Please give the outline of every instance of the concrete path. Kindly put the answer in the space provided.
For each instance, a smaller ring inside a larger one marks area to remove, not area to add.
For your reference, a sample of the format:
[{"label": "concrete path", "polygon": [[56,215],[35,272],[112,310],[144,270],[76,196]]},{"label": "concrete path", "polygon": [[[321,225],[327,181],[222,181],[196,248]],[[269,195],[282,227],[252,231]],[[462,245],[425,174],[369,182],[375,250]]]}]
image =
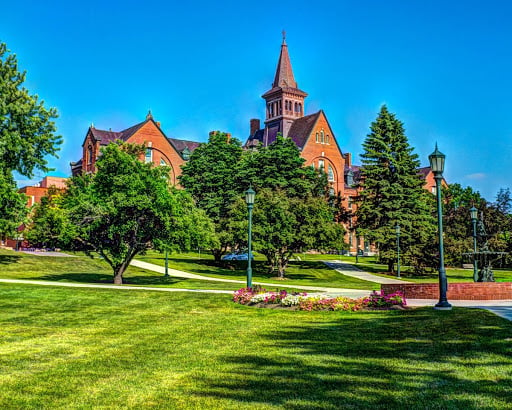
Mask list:
[{"label": "concrete path", "polygon": [[[270,289],[277,288],[289,288],[317,292],[327,292],[328,294],[341,295],[353,298],[357,298],[369,295],[371,292],[367,290],[337,288],[313,286],[302,286],[283,283],[270,283],[253,281],[253,284],[257,285],[264,286]],[[211,277],[194,274],[169,268],[167,273],[171,276],[200,280],[231,283],[235,283],[245,285],[246,281],[242,280],[238,280],[218,278]],[[163,274],[165,273],[165,268],[159,265],[154,264],[137,260],[132,260],[131,265]]]},{"label": "concrete path", "polygon": [[382,284],[397,284],[412,283],[403,280],[383,277],[371,274],[363,271],[354,265],[340,260],[333,260],[329,261],[323,261],[327,266],[347,276],[350,276],[359,279],[371,282]]}]

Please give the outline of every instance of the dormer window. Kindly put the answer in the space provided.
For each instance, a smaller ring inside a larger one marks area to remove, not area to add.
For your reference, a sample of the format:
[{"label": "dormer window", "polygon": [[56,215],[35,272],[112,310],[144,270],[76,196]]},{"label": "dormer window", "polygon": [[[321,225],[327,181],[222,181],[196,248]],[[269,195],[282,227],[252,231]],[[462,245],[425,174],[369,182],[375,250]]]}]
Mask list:
[{"label": "dormer window", "polygon": [[189,147],[185,147],[185,148],[182,152],[182,158],[186,161],[188,161],[190,158],[190,154],[191,154],[189,149],[187,148]]},{"label": "dormer window", "polygon": [[352,170],[349,170],[346,175],[346,184],[350,187],[352,187],[354,184],[354,175]]}]

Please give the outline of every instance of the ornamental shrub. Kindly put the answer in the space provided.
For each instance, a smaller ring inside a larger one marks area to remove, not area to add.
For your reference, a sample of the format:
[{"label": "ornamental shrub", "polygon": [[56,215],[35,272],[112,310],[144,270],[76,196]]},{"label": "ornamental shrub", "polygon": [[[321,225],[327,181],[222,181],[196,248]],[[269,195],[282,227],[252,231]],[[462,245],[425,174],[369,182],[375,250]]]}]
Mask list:
[{"label": "ornamental shrub", "polygon": [[381,292],[373,291],[369,298],[366,298],[366,303],[368,307],[379,308],[388,308],[394,306],[406,306],[406,300],[404,295],[401,291],[397,291],[391,294],[385,294],[382,290]]}]

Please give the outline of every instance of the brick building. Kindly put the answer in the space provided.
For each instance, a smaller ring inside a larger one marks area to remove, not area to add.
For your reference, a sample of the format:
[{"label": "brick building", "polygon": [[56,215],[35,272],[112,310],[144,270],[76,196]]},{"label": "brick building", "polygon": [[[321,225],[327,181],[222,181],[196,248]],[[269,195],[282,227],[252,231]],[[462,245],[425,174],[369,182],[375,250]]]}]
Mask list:
[{"label": "brick building", "polygon": [[171,167],[171,182],[177,185],[177,178],[181,172],[181,166],[189,158],[190,154],[200,143],[190,141],[168,138],[160,128],[160,123],[154,121],[150,111],[144,121],[129,128],[118,132],[110,130],[100,130],[91,125],[87,132],[82,145],[82,158],[76,162],[70,163],[73,176],[83,172],[87,173],[95,172],[95,168],[96,161],[100,153],[100,148],[107,145],[111,142],[118,140],[125,142],[139,144],[145,144],[146,148],[146,152],[140,159],[146,162],[152,162],[155,166],[165,165]]},{"label": "brick building", "polygon": [[[285,37],[283,36],[282,44],[272,88],[266,92],[262,96],[266,103],[266,117],[262,128],[259,119],[250,119],[250,134],[245,146],[250,149],[259,145],[267,146],[275,140],[278,133],[293,140],[301,151],[301,155],[305,160],[305,164],[323,170],[327,175],[332,194],[339,194],[345,207],[355,211],[354,199],[357,195],[355,183],[359,174],[359,167],[352,164],[351,159],[351,154],[343,152],[323,109],[313,114],[305,115],[305,99],[308,94],[299,88],[294,76]],[[364,244],[358,244],[354,234],[350,230],[352,223],[348,223],[346,240],[349,244],[352,252]],[[367,243],[366,245],[366,251],[370,251]]]}]

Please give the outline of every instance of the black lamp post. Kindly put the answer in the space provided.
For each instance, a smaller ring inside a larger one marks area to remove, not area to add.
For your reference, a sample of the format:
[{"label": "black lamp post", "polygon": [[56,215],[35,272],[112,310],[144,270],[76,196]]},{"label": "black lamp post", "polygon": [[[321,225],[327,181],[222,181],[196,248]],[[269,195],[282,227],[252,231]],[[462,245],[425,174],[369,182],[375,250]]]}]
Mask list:
[{"label": "black lamp post", "polygon": [[400,278],[400,225],[397,224],[395,228],[396,232],[397,242],[397,277]]},{"label": "black lamp post", "polygon": [[252,212],[254,204],[255,198],[255,191],[250,187],[245,193],[245,197],[248,209],[248,254],[247,277],[247,288],[252,288],[252,268],[251,264],[252,260]]},{"label": "black lamp post", "polygon": [[166,248],[165,253],[165,271],[164,276],[170,276],[168,272],[168,251]]},{"label": "black lamp post", "polygon": [[474,249],[473,258],[474,282],[478,282],[477,254],[476,256],[477,248],[477,239],[476,226],[478,215],[478,210],[473,206],[470,210],[470,215],[472,223],[473,231],[473,245]]},{"label": "black lamp post", "polygon": [[437,208],[438,218],[439,251],[440,255],[439,270],[439,285],[440,297],[439,302],[435,305],[434,309],[439,310],[451,310],[452,306],[447,300],[447,282],[446,273],[444,265],[444,256],[443,233],[442,213],[441,190],[441,182],[443,177],[444,165],[446,156],[439,151],[436,143],[435,151],[429,155],[429,159],[431,167],[436,183]]}]

